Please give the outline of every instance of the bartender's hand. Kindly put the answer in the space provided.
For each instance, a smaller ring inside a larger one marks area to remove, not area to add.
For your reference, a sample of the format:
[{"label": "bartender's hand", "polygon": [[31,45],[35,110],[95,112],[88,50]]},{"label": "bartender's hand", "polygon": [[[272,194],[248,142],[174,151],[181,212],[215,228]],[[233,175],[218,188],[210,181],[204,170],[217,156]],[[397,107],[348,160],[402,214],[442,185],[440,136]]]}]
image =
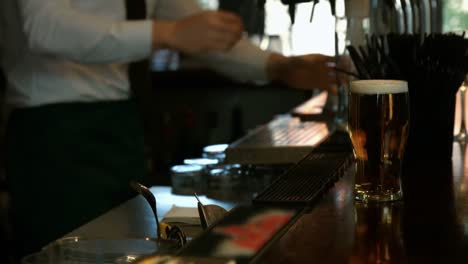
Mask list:
[{"label": "bartender's hand", "polygon": [[336,74],[334,68],[334,57],[331,57],[319,54],[314,54],[299,56],[287,57],[277,54],[271,54],[267,62],[267,74],[270,80],[275,81],[279,81],[292,88],[304,90],[319,89],[335,92],[336,88]]},{"label": "bartender's hand", "polygon": [[175,49],[190,54],[194,54],[214,51],[219,52],[227,51],[241,39],[243,31],[243,25],[240,17],[232,13],[221,11],[205,11],[177,21],[155,21],[153,24],[153,46],[155,49],[167,47]]}]

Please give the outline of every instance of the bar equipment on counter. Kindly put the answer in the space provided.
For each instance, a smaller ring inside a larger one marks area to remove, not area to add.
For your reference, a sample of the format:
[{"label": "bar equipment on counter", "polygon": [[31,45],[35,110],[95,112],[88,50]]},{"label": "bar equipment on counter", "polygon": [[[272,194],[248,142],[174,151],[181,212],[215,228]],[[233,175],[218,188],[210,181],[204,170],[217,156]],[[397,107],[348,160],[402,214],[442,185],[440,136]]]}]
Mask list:
[{"label": "bar equipment on counter", "polygon": [[[189,195],[193,195],[194,193],[203,194],[215,199],[226,200],[236,199],[238,194],[241,190],[243,185],[245,168],[238,164],[227,164],[225,161],[226,156],[225,151],[229,145],[227,144],[216,144],[203,147],[202,158],[188,159],[184,160],[185,165],[176,165],[171,168],[172,185],[174,194]],[[236,189],[239,192],[231,192]]]},{"label": "bar equipment on counter", "polygon": [[[184,159],[184,164],[189,165],[195,165],[200,166],[204,169],[202,169],[201,181],[197,188],[196,186],[192,186],[194,190],[190,193],[187,194],[193,194],[193,192],[197,192],[199,194],[205,194],[207,190],[208,186],[208,182],[209,172],[210,170],[215,168],[220,165],[220,161],[219,159],[207,158],[193,158],[191,159]],[[173,184],[174,186],[174,181]]]},{"label": "bar equipment on counter", "polygon": [[294,164],[301,160],[330,135],[331,131],[326,122],[318,121],[302,122],[299,117],[285,116],[278,116],[267,124],[259,127],[251,131],[244,137],[231,144],[226,150],[226,161],[230,163],[261,165],[283,164]]},{"label": "bar equipment on counter", "polygon": [[143,196],[150,206],[153,212],[156,223],[157,239],[159,241],[164,242],[168,244],[172,244],[176,248],[180,248],[186,244],[187,240],[186,236],[182,230],[178,227],[174,225],[175,226],[164,225],[164,229],[162,232],[161,229],[162,225],[159,221],[157,212],[156,199],[150,190],[145,186],[140,183],[132,181],[130,184],[133,190],[134,190]]},{"label": "bar equipment on counter", "polygon": [[186,164],[182,165],[178,165],[172,166],[170,170],[171,178],[172,193],[180,195],[191,195],[195,192],[201,193],[205,193],[206,189],[206,178],[205,167],[200,165],[192,164]]},{"label": "bar equipment on counter", "polygon": [[221,200],[243,202],[248,201],[258,193],[264,189],[280,175],[286,170],[285,164],[258,163],[256,159],[244,162],[239,162],[239,160],[228,158],[228,151],[231,145],[225,144],[208,145],[203,148],[203,158],[199,159],[191,159],[185,160],[191,164],[209,161],[211,163],[205,166],[204,174],[206,181],[205,193],[208,197]]},{"label": "bar equipment on counter", "polygon": [[184,164],[189,165],[197,165],[207,167],[215,167],[219,162],[219,160],[218,159],[200,158],[195,158],[193,159],[184,159]]},{"label": "bar equipment on counter", "polygon": [[212,159],[216,159],[220,163],[224,162],[225,156],[225,150],[230,146],[227,144],[217,144],[213,145],[210,145],[203,148],[203,152],[202,156],[203,158]]},{"label": "bar equipment on counter", "polygon": [[352,161],[352,147],[349,137],[346,132],[340,131],[335,131],[320,144],[301,160],[290,168],[277,179],[267,188],[258,194],[253,200],[254,204],[262,205],[289,206],[313,206],[332,185],[348,172]]},{"label": "bar equipment on counter", "polygon": [[244,170],[241,165],[237,164],[224,164],[222,165],[210,170],[208,174],[208,187],[206,195],[210,198],[219,200],[224,201],[237,201],[248,200],[248,193],[245,187],[245,180]]},{"label": "bar equipment on counter", "polygon": [[222,207],[217,205],[211,204],[206,205],[202,204],[196,193],[194,194],[197,201],[197,208],[199,213],[201,225],[204,230],[213,225],[225,216],[228,211]]}]

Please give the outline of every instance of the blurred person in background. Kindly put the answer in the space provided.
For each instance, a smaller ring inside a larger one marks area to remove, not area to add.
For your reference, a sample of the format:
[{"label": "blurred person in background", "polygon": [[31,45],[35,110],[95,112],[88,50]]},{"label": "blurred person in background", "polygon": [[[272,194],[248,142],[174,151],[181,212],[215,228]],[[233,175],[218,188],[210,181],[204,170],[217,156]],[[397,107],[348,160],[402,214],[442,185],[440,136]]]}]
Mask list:
[{"label": "blurred person in background", "polygon": [[133,196],[128,184],[132,180],[141,180],[146,174],[142,126],[130,88],[128,64],[149,57],[157,49],[170,48],[198,59],[210,68],[236,80],[245,81],[279,81],[294,89],[333,89],[334,83],[333,58],[315,54],[298,57],[287,57],[261,50],[244,38],[242,20],[234,14],[222,11],[202,11],[195,0],[146,0],[146,16],[138,20],[127,20],[128,7],[124,0],[50,0],[46,1],[28,0],[2,0],[0,4],[0,29],[6,34],[1,62],[7,77],[7,104],[11,110],[7,130],[7,179],[11,190],[14,228],[19,256],[36,251],[46,244],[64,235]]}]

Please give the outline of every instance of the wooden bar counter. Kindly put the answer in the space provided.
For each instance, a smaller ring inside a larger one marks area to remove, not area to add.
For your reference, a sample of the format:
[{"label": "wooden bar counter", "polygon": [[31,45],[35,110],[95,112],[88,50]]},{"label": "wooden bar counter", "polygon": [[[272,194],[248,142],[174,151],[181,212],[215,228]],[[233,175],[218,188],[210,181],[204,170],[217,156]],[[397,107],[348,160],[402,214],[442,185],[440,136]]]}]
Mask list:
[{"label": "wooden bar counter", "polygon": [[[281,238],[274,243],[261,255],[254,259],[260,263],[436,263],[468,263],[468,149],[464,144],[454,143],[452,159],[442,160],[431,159],[430,153],[406,166],[403,177],[404,181],[404,201],[390,203],[366,204],[355,202],[353,196],[353,170],[351,169],[337,182],[311,210],[300,217],[285,233]],[[69,235],[106,237],[111,236],[134,237],[155,236],[155,223],[151,210],[142,197],[138,196],[74,231]],[[171,195],[169,187],[154,187],[150,189],[160,198],[158,205],[161,214],[167,212],[173,203],[182,206],[197,206],[193,197],[183,197]],[[219,203],[215,200],[203,200],[208,203]],[[233,204],[220,204],[229,207]]]}]

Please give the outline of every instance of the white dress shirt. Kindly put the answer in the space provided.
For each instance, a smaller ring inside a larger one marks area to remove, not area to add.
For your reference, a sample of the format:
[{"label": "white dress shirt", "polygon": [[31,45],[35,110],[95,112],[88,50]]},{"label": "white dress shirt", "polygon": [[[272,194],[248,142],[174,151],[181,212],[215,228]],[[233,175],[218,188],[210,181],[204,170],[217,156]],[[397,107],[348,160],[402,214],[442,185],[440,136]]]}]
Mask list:
[{"label": "white dress shirt", "polygon": [[[130,93],[127,70],[127,63],[151,56],[152,20],[126,21],[125,0],[0,0],[0,32],[4,33],[3,53],[0,58],[8,79],[7,103],[16,107],[25,107],[64,102],[89,102],[105,100],[117,100],[129,98]],[[228,53],[212,53],[198,58],[215,70],[228,76],[243,81],[255,80],[266,81],[265,65],[269,54],[243,39]],[[178,19],[197,12],[201,9],[195,0],[147,0],[148,17],[158,19]]]}]

